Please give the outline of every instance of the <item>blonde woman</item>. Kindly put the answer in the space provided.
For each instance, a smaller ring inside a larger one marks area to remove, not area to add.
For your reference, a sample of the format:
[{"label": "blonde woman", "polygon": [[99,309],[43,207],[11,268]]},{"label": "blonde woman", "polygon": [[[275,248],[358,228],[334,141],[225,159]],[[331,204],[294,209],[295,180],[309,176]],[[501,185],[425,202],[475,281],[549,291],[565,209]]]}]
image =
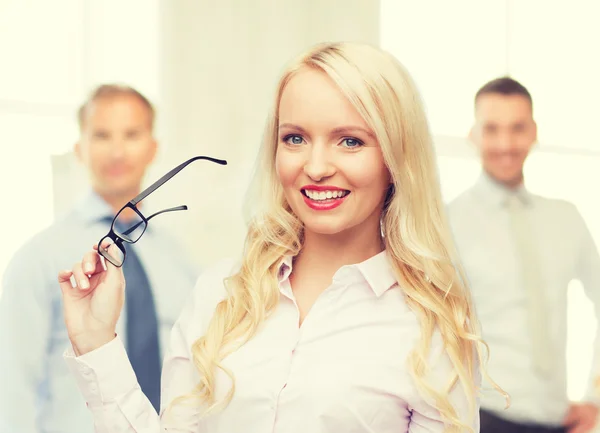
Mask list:
[{"label": "blonde woman", "polygon": [[[468,290],[463,286],[443,210],[430,134],[420,99],[411,78],[393,57],[370,46],[342,43],[317,46],[291,64],[281,78],[260,153],[254,192],[249,203],[256,208],[247,235],[245,254],[239,262],[223,262],[199,278],[193,295],[174,327],[163,366],[162,407],[160,418],[139,388],[115,327],[123,302],[124,279],[120,270],[108,264],[105,271],[97,252],[91,251],[70,271],[60,273],[65,316],[74,352],[65,355],[90,409],[98,432],[292,433],[297,432],[472,432],[478,431],[479,339]],[[69,278],[88,281],[90,288],[72,288]]]}]

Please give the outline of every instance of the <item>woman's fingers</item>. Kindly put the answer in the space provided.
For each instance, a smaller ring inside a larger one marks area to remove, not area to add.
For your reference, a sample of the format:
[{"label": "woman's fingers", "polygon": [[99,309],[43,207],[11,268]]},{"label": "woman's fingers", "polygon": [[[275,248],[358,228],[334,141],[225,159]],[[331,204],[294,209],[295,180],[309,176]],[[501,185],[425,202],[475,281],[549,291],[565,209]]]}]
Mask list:
[{"label": "woman's fingers", "polygon": [[[123,285],[124,281],[123,273],[121,268],[114,265],[110,260],[106,260],[105,265],[106,266],[107,280],[112,284]],[[124,259],[124,255],[123,253],[116,244],[112,243],[108,248],[107,252],[110,257],[117,263],[123,264]]]},{"label": "woman's fingers", "polygon": [[[94,245],[92,251],[85,253],[81,261],[74,264],[71,270],[64,270],[59,272],[58,277],[58,281],[63,292],[75,289],[84,291],[89,290],[97,285],[101,272],[107,272],[106,278],[114,284],[122,285],[123,281],[122,272],[110,262],[123,263],[124,255],[120,248],[111,240],[107,238],[102,241],[100,246]],[[103,256],[111,257],[110,261],[101,256],[100,251]]]},{"label": "woman's fingers", "polygon": [[89,278],[83,270],[81,261],[73,265],[72,271],[76,286],[81,290],[86,290],[90,289],[90,283]]},{"label": "woman's fingers", "polygon": [[124,251],[114,242],[108,238],[104,238],[99,245],[99,253],[103,256],[104,260],[102,260],[104,268],[106,272],[106,277],[104,281],[110,286],[114,285],[117,287],[124,287],[124,279],[122,271],[120,268],[124,261],[125,257]]},{"label": "woman's fingers", "polygon": [[82,261],[79,263],[74,264],[72,269],[60,271],[58,275],[58,281],[63,292],[74,289],[88,290],[91,286],[90,281],[90,277],[98,274],[104,271],[102,260],[96,251],[90,251],[84,255]]},{"label": "woman's fingers", "polygon": [[58,281],[60,286],[63,293],[73,290],[73,286],[71,282],[71,277],[73,274],[71,270],[64,270],[59,272],[58,277]]},{"label": "woman's fingers", "polygon": [[70,270],[62,270],[64,271],[60,271],[58,275],[58,279],[59,283],[70,282],[70,278],[72,274],[72,271]]},{"label": "woman's fingers", "polygon": [[[123,264],[124,255],[123,251],[109,238],[104,238],[99,246],[99,253],[106,258],[109,263]],[[106,263],[107,271],[110,266]]]},{"label": "woman's fingers", "polygon": [[101,259],[99,254],[95,251],[90,251],[83,256],[82,263],[81,262],[83,271],[86,275],[90,276],[94,274],[102,272],[105,270]]}]

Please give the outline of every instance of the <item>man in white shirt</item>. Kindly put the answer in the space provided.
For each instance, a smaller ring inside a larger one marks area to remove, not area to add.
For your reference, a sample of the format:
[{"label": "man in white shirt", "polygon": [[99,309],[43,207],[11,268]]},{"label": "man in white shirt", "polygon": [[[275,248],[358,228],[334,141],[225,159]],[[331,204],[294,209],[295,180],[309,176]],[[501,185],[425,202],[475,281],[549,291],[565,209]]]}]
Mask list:
[{"label": "man in white shirt", "polygon": [[[461,258],[471,285],[475,304],[482,325],[483,337],[490,347],[489,375],[511,396],[511,407],[505,411],[505,400],[485,394],[481,402],[481,433],[510,433],[549,432],[583,433],[592,431],[598,415],[599,393],[593,381],[600,376],[600,364],[594,360],[587,394],[583,402],[569,403],[566,391],[566,317],[567,285],[573,279],[580,279],[599,316],[600,309],[600,257],[586,225],[574,205],[564,201],[537,196],[526,190],[523,181],[523,165],[537,138],[537,128],[533,116],[532,98],[526,88],[513,79],[504,77],[489,82],[478,91],[475,98],[475,122],[469,137],[480,153],[483,172],[476,184],[449,205],[449,216]],[[597,339],[594,352],[600,352]]]},{"label": "man in white shirt", "polygon": [[[67,269],[108,232],[114,215],[126,203],[140,192],[144,175],[155,154],[157,145],[153,136],[154,109],[145,97],[132,88],[115,85],[103,85],[94,91],[79,112],[80,138],[74,151],[88,171],[92,187],[90,193],[63,217],[42,232],[35,235],[16,252],[4,274],[2,295],[0,299],[0,433],[91,433],[94,429],[92,418],[63,359],[63,353],[70,345],[62,311],[62,295],[55,275],[62,269]],[[127,245],[127,260],[123,267],[127,281],[127,295],[124,320],[120,323],[119,334],[126,336],[128,354],[138,359],[135,371],[143,392],[157,406],[160,390],[160,364],[169,334],[193,286],[197,273],[173,238],[151,222],[139,243]],[[172,219],[175,224],[184,214],[163,217]],[[140,211],[146,213],[143,200]]]}]

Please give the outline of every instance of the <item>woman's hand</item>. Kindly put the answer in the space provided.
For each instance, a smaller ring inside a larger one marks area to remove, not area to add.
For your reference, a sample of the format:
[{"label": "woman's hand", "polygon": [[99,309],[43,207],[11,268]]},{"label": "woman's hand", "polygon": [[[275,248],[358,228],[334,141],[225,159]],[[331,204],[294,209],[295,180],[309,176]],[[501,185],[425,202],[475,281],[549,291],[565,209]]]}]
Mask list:
[{"label": "woman's hand", "polygon": [[[72,270],[61,271],[57,277],[62,291],[64,316],[69,338],[75,352],[79,356],[98,348],[114,339],[116,326],[124,303],[125,280],[121,269],[104,260],[97,252],[97,246],[92,250],[84,255],[82,261],[74,264]],[[116,255],[118,248],[113,244],[108,247],[108,252]],[[71,282],[71,276],[76,283],[74,288]]]}]

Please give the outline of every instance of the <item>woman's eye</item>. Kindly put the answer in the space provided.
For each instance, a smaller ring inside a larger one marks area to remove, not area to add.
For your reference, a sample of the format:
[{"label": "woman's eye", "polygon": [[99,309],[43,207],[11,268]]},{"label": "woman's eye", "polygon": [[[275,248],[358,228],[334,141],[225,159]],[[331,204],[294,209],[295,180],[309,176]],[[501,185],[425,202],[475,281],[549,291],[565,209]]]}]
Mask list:
[{"label": "woman's eye", "polygon": [[350,148],[354,148],[362,146],[364,143],[361,141],[357,139],[353,138],[345,138],[342,142],[345,147]]},{"label": "woman's eye", "polygon": [[284,138],[284,141],[292,145],[298,145],[302,144],[304,140],[303,139],[301,136],[297,135],[291,135]]}]

